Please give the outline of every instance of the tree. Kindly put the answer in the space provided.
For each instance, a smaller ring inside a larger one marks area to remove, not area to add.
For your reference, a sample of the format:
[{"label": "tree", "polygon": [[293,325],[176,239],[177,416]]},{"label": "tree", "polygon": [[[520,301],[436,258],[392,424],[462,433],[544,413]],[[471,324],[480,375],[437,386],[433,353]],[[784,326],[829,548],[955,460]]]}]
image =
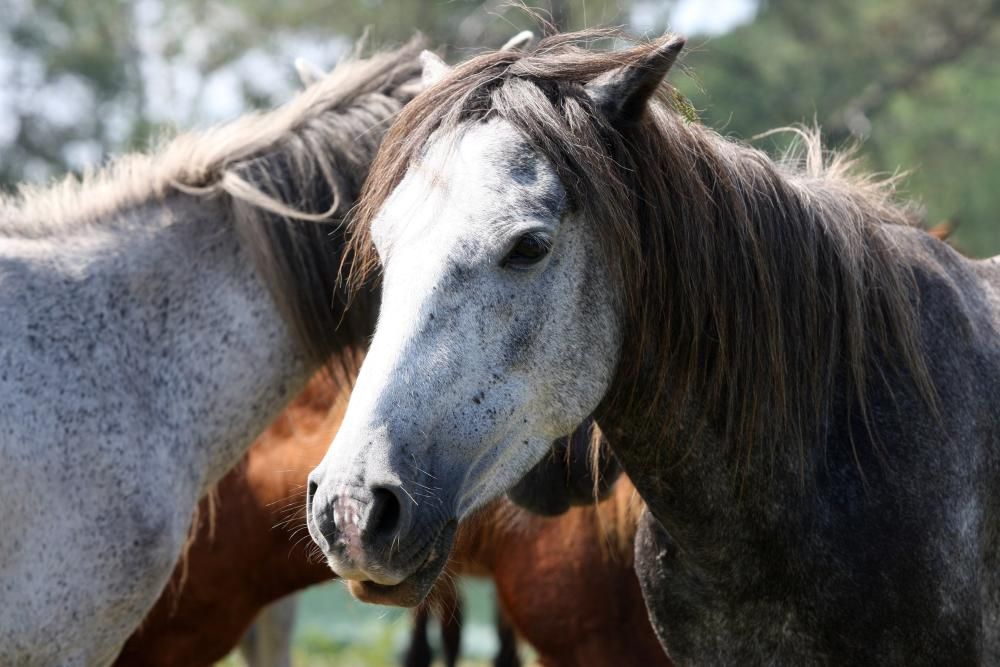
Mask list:
[{"label": "tree", "polygon": [[[224,4],[199,0],[35,0],[0,0],[0,91],[0,186],[10,187],[21,180],[39,180],[104,161],[109,154],[142,147],[172,126],[187,128],[227,119],[251,108],[275,105],[290,97],[296,85],[291,62],[304,54],[330,67],[370,25],[375,45],[398,43],[420,29],[455,60],[499,44],[519,29],[538,26],[507,0],[345,0],[334,5],[307,0],[236,0]],[[827,0],[819,4],[792,0],[760,0],[756,20],[718,38],[691,40],[686,60],[693,77],[674,77],[708,124],[744,139],[774,127],[817,120],[832,147],[863,139],[862,153],[872,170],[912,170],[909,193],[924,203],[928,220],[958,222],[957,242],[977,255],[1000,253],[1000,190],[991,182],[1000,169],[1000,68],[996,60],[999,0],[882,0]],[[535,0],[562,29],[627,22],[633,9],[667,27],[672,5],[645,0]]]},{"label": "tree", "polygon": [[706,123],[745,139],[777,126],[818,121],[830,146],[839,147],[861,140],[862,155],[872,170],[889,173],[909,169],[908,193],[924,205],[929,223],[946,220],[958,223],[956,239],[960,247],[974,255],[1000,254],[1000,228],[995,211],[1000,210],[1000,193],[991,181],[1000,171],[1000,70],[995,57],[999,39],[997,24],[1000,1],[983,0],[955,3],[945,0],[887,0],[876,4],[857,0],[833,0],[822,3],[801,3],[794,0],[768,0],[753,23],[696,47],[686,60],[695,77],[677,82],[701,110]]}]

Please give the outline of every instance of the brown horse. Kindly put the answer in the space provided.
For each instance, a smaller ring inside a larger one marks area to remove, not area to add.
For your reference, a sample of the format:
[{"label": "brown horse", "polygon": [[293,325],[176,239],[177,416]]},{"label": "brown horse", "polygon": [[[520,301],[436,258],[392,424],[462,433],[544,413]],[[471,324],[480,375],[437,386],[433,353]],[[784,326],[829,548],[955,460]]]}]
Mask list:
[{"label": "brown horse", "polygon": [[[203,499],[186,559],[176,569],[169,585],[141,627],[126,644],[116,664],[155,667],[159,665],[209,666],[233,650],[261,608],[292,592],[329,579],[333,574],[323,560],[312,557],[313,544],[304,536],[304,475],[318,462],[342,418],[347,391],[334,391],[329,384],[316,378],[258,440],[243,461],[220,482],[213,500]],[[598,507],[576,507],[558,518],[537,517],[504,500],[487,507],[464,525],[449,568],[453,574],[491,577],[496,584],[501,610],[520,635],[534,647],[543,665],[596,665],[632,663],[646,665],[668,664],[649,624],[632,565],[632,542],[636,515],[630,483],[623,479],[618,484],[613,497]]]},{"label": "brown horse", "polygon": [[636,523],[643,506],[627,478],[619,478],[611,497],[597,506],[573,507],[558,517],[543,517],[527,512],[506,501],[493,505],[467,521],[459,532],[450,567],[460,572],[491,577],[495,584],[501,609],[519,635],[537,651],[539,664],[552,666],[589,665],[671,665],[653,634],[633,566],[633,545]]}]

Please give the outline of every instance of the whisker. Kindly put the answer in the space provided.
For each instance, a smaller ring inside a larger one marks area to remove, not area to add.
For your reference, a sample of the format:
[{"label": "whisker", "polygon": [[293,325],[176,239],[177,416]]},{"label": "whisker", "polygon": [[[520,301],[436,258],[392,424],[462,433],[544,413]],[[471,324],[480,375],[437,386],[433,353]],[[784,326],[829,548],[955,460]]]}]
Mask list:
[{"label": "whisker", "polygon": [[414,505],[419,506],[419,504],[407,490],[406,490],[404,485],[400,481],[400,488],[410,499],[414,504]]}]

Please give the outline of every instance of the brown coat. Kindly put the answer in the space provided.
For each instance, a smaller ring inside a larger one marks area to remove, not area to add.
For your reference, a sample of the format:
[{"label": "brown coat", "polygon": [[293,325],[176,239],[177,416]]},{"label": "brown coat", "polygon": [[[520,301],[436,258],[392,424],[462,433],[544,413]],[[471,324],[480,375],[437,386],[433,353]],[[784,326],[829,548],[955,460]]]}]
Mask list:
[{"label": "brown coat", "polygon": [[[230,653],[262,607],[290,593],[333,577],[323,558],[311,557],[315,549],[303,526],[304,483],[307,473],[321,460],[343,416],[348,393],[339,394],[315,379],[256,442],[242,462],[219,483],[212,508],[206,498],[199,507],[198,526],[184,562],[178,566],[169,585],[138,631],[127,642],[116,664],[150,667],[211,665]],[[621,479],[612,498],[597,508],[574,508],[558,518],[535,517],[504,500],[490,506],[462,526],[450,567],[455,574],[491,577],[495,582],[501,608],[521,637],[534,647],[543,665],[668,665],[650,626],[632,566],[632,545],[636,511],[631,484]]]}]

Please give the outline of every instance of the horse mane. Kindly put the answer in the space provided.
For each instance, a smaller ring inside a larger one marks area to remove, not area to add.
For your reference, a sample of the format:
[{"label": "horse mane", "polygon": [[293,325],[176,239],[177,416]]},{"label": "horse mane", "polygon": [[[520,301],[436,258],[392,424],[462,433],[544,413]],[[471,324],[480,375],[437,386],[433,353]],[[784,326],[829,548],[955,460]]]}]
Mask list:
[{"label": "horse mane", "polygon": [[459,133],[464,124],[500,118],[514,125],[553,166],[569,192],[571,209],[587,213],[606,250],[612,284],[618,287],[624,342],[616,377],[599,414],[611,415],[636,438],[680,448],[706,428],[737,444],[747,462],[756,443],[800,447],[820,439],[839,400],[858,410],[871,437],[867,396],[873,381],[885,380],[891,370],[910,375],[923,396],[933,402],[933,391],[920,349],[911,270],[895,255],[889,227],[916,223],[910,209],[894,199],[895,180],[859,175],[850,154],[824,153],[817,130],[793,129],[799,144],[778,160],[692,121],[677,91],[664,84],[658,89],[639,123],[615,128],[594,106],[584,86],[599,76],[646,57],[659,43],[635,41],[620,51],[588,50],[579,44],[598,39],[628,39],[616,30],[601,29],[547,36],[531,51],[490,52],[462,63],[405,108],[386,137],[361,196],[348,247],[353,259],[352,285],[360,286],[379,264],[368,235],[372,220],[434,133]]},{"label": "horse mane", "polygon": [[401,48],[364,59],[348,59],[276,111],[247,114],[228,124],[163,140],[151,153],[120,156],[100,170],[71,176],[49,187],[23,185],[16,196],[0,199],[0,232],[25,238],[70,233],[89,226],[149,224],[147,216],[124,215],[128,209],[179,198],[216,201],[224,206],[278,305],[311,356],[324,361],[345,341],[363,341],[370,328],[370,309],[356,308],[344,319],[345,335],[335,335],[349,302],[339,280],[343,250],[342,221],[355,201],[385,131],[394,116],[415,93],[420,71],[418,56],[423,40],[417,37]]}]

